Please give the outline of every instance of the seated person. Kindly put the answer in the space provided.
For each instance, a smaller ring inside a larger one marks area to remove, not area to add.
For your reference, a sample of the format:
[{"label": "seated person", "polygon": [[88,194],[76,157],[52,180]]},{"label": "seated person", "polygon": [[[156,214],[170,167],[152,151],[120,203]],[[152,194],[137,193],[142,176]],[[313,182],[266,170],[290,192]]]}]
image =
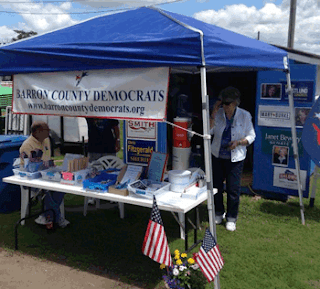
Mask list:
[{"label": "seated person", "polygon": [[[31,135],[24,141],[19,150],[22,164],[24,163],[23,156],[31,157],[31,152],[34,151],[41,150],[42,154],[41,161],[49,161],[51,156],[51,150],[49,137],[49,133],[50,129],[46,123],[41,121],[37,121],[32,124],[31,129]],[[45,191],[44,205],[44,209],[54,209],[56,217],[56,222],[59,226],[63,228],[67,226],[70,222],[61,216],[60,207],[64,197],[64,193],[49,191]],[[48,225],[52,223],[53,219],[53,215],[52,210],[41,215],[36,219],[36,223],[41,224]]]}]

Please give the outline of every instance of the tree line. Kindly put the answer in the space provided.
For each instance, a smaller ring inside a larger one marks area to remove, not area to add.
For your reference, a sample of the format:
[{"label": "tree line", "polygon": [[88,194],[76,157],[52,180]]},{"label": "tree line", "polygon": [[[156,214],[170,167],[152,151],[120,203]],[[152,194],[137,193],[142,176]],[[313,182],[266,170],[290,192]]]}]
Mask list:
[{"label": "tree line", "polygon": [[26,38],[37,35],[37,32],[31,31],[27,32],[22,30],[14,30],[18,35],[10,40],[12,40],[12,42],[20,40]]}]

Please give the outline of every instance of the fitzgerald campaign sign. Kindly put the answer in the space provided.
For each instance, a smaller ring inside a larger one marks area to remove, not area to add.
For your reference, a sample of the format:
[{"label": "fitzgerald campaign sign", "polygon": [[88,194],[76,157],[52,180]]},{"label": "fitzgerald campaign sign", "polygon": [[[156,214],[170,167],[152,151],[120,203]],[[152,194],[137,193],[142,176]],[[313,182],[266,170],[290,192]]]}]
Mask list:
[{"label": "fitzgerald campaign sign", "polygon": [[169,73],[169,68],[163,67],[159,68],[146,68],[78,71],[27,74],[19,74],[14,76],[13,102],[13,112],[18,113],[69,116],[94,117],[102,117],[122,119],[142,119],[160,121],[166,118],[166,109],[168,89]]}]

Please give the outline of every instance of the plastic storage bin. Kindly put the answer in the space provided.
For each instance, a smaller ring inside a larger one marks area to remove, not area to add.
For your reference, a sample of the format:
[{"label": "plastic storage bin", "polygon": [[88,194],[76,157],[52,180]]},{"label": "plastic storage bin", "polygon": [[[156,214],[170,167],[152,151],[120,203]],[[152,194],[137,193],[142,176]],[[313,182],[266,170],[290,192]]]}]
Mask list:
[{"label": "plastic storage bin", "polygon": [[117,174],[113,174],[102,171],[101,173],[93,178],[89,178],[89,179],[83,181],[83,188],[87,190],[96,191],[104,193],[104,192],[108,192],[108,188],[116,183],[117,177],[118,176]]},{"label": "plastic storage bin", "polygon": [[89,178],[91,170],[91,169],[88,168],[86,169],[73,172],[65,172],[63,171],[61,172],[62,176],[60,183],[70,185],[75,185],[82,186],[83,181],[88,178]]},{"label": "plastic storage bin", "polygon": [[170,186],[170,183],[166,182],[158,182],[147,179],[143,179],[145,180],[138,180],[129,184],[128,183],[128,187],[129,195],[131,196],[150,199],[153,199],[153,195],[155,195],[156,196],[168,191]]},{"label": "plastic storage bin", "polygon": [[13,169],[13,172],[15,176],[17,176],[22,179],[26,179],[31,180],[41,178],[41,174],[39,170],[39,172],[29,172],[25,170],[17,169]]},{"label": "plastic storage bin", "polygon": [[62,167],[54,167],[41,171],[40,172],[43,180],[51,181],[56,182],[60,182],[62,177],[61,173],[62,171]]},{"label": "plastic storage bin", "polygon": [[19,186],[11,184],[4,183],[1,178],[7,177],[12,175],[13,164],[13,160],[19,157],[19,149],[23,142],[29,136],[11,135],[0,135],[0,213],[9,213],[16,210],[20,210],[21,204],[21,191]]}]

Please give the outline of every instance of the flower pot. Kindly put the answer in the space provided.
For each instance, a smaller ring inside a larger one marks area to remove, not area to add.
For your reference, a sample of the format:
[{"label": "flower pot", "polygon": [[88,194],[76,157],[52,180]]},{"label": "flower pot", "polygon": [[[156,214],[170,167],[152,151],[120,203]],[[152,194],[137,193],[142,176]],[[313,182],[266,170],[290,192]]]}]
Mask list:
[{"label": "flower pot", "polygon": [[170,285],[166,282],[168,281],[164,280],[165,286],[165,288],[170,289],[180,288],[183,289],[191,289],[193,288],[183,287],[179,287],[173,286],[175,287],[170,287]]}]

